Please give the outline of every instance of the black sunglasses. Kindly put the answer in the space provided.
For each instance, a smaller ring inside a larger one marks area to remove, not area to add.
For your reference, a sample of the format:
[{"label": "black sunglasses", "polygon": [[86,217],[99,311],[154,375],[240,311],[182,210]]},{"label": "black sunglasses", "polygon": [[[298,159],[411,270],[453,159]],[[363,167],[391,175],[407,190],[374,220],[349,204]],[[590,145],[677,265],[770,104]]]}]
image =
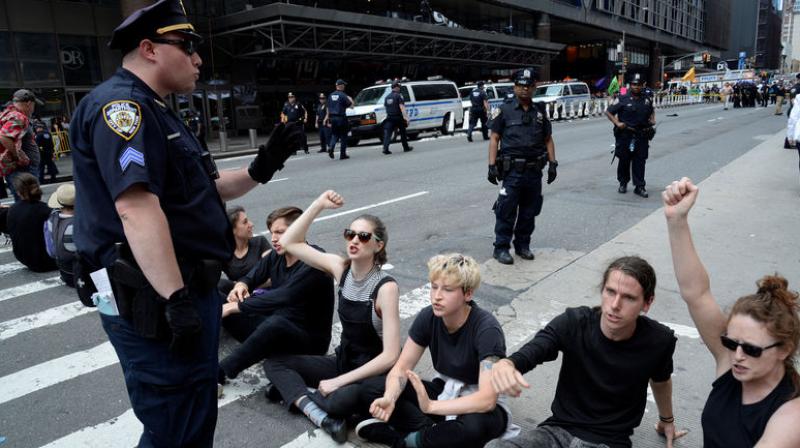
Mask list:
[{"label": "black sunglasses", "polygon": [[772,348],[782,345],[782,342],[777,342],[765,347],[760,347],[746,343],[742,343],[723,335],[720,338],[722,345],[730,351],[735,351],[741,346],[744,353],[751,357],[757,358],[761,356],[763,351]]},{"label": "black sunglasses", "polygon": [[[373,236],[373,234],[369,232],[357,232],[353,230],[349,229],[344,229],[343,234],[344,238],[348,241],[352,240],[354,236],[357,236],[360,242],[367,243]],[[374,234],[375,241],[381,241],[381,238]]]},{"label": "black sunglasses", "polygon": [[181,39],[150,38],[149,40],[155,43],[174,45],[179,47],[189,56],[195,54],[198,50],[196,41],[193,40]]}]

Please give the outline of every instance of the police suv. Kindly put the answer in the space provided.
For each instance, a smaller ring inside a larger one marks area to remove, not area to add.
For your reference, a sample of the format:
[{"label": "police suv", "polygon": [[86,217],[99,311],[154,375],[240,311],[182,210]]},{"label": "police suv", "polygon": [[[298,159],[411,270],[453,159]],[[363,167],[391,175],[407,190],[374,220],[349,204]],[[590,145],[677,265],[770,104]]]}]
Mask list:
[{"label": "police suv", "polygon": [[[487,112],[488,117],[492,117],[492,111],[500,106],[507,97],[513,97],[514,93],[513,88],[513,82],[500,82],[496,83],[485,83],[484,86],[488,99],[489,105],[491,110]],[[462,100],[462,106],[464,113],[464,129],[466,129],[469,118],[469,110],[471,106],[470,96],[472,92],[477,86],[476,84],[469,84],[459,88]]]},{"label": "police suv", "polygon": [[[456,84],[446,80],[428,80],[426,81],[401,81],[401,90],[409,120],[407,131],[409,139],[416,139],[422,131],[437,130],[446,135],[462,125],[464,118],[461,99]],[[391,81],[364,88],[354,99],[355,107],[346,111],[351,131],[348,144],[355,145],[361,140],[369,138],[383,138],[383,129],[382,124],[386,117],[384,100],[391,91]]]}]

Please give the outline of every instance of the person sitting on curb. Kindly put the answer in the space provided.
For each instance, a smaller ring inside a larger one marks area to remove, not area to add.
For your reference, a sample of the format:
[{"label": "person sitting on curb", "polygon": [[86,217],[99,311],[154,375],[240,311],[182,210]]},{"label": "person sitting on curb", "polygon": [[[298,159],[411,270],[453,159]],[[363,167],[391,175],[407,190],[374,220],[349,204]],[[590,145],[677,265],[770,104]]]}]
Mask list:
[{"label": "person sitting on curb", "polygon": [[[494,316],[474,303],[473,295],[480,283],[480,267],[473,258],[459,254],[436,255],[428,261],[431,305],[419,312],[412,325],[400,357],[388,375],[369,379],[362,384],[361,400],[373,417],[358,424],[356,432],[360,438],[394,447],[482,447],[489,441],[504,434],[511,421],[510,411],[498,399],[491,382],[491,370],[494,363],[505,355],[505,340],[503,330]],[[424,381],[413,371],[427,348],[430,350],[435,376],[431,381]]]},{"label": "person sitting on curb", "polygon": [[51,208],[41,201],[42,193],[37,177],[27,172],[21,172],[16,174],[13,180],[15,190],[21,198],[8,210],[7,221],[7,229],[12,241],[14,255],[18,261],[34,272],[45,272],[57,270],[56,262],[48,255],[43,231],[45,223],[51,214]]},{"label": "person sitting on curb", "polygon": [[671,448],[673,440],[684,435],[686,431],[676,431],[672,407],[672,389],[673,355],[677,339],[671,329],[644,315],[653,304],[655,297],[656,275],[650,264],[640,257],[627,256],[612,261],[603,274],[600,306],[569,308],[551,321],[516,353],[495,363],[492,370],[492,383],[497,393],[519,396],[529,385],[522,375],[542,363],[555,360],[562,351],[563,358],[554,400],[551,406],[553,415],[532,430],[510,440],[489,442],[487,448],[513,447],[542,448],[596,447],[627,448],[632,446],[630,437],[641,422],[646,406],[648,383],[652,389],[659,413],[656,431],[666,436],[667,447]]},{"label": "person sitting on curb", "polygon": [[48,206],[53,209],[44,226],[44,236],[47,252],[55,260],[59,270],[61,280],[70,287],[74,287],[75,264],[77,260],[76,249],[73,238],[73,224],[75,212],[75,189],[74,184],[68,183],[59,186],[57,190],[51,195],[48,201]]},{"label": "person sitting on curb", "polygon": [[757,293],[738,298],[727,317],[711,292],[709,276],[695,249],[688,223],[688,215],[697,198],[699,189],[686,177],[667,186],[662,194],[674,268],[681,295],[705,345],[713,356],[716,364],[715,379],[702,414],[703,444],[705,448],[728,448],[751,447],[787,448],[800,446],[800,377],[796,366],[800,336],[800,322],[797,292],[789,291],[786,279],[776,275],[765,276],[759,281]]},{"label": "person sitting on curb", "polygon": [[[236,282],[253,269],[260,260],[267,255],[272,246],[263,235],[253,236],[254,225],[249,219],[243,207],[239,206],[233,206],[226,211],[233,233],[235,244],[234,255],[223,267],[226,278],[221,278],[218,283],[218,288],[223,297],[227,297]],[[269,217],[266,225],[269,229]]]}]

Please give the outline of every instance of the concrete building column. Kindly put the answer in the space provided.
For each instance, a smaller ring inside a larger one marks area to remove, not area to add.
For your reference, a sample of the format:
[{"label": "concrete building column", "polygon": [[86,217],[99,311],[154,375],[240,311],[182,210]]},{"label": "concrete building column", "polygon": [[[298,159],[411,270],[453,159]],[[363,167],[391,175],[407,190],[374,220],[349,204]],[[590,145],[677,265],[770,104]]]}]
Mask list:
[{"label": "concrete building column", "polygon": [[661,62],[660,58],[662,54],[660,47],[656,44],[651,44],[650,53],[650,71],[648,77],[650,81],[649,86],[655,90],[660,83],[663,83],[663,79],[661,79]]},{"label": "concrete building column", "polygon": [[[538,21],[536,25],[536,33],[535,38],[546,42],[551,42],[551,24],[549,14],[545,13],[541,13]],[[540,80],[550,80],[550,73],[551,63],[549,59],[541,66],[539,76],[538,74]]]}]

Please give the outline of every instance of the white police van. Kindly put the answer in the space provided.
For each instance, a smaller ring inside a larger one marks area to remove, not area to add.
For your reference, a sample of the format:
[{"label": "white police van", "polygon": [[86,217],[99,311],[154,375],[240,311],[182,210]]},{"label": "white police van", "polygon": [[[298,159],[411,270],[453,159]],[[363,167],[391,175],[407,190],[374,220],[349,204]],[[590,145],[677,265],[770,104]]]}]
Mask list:
[{"label": "white police van", "polygon": [[[499,82],[497,83],[485,83],[484,86],[488,99],[489,105],[491,110],[487,112],[488,117],[492,118],[492,112],[502,104],[505,99],[514,95],[513,86],[513,82]],[[462,106],[464,113],[464,124],[463,129],[467,129],[469,117],[469,110],[471,106],[470,96],[472,92],[477,86],[477,84],[469,84],[459,88],[462,100]],[[481,124],[475,129],[480,129]]]},{"label": "white police van", "polygon": [[[464,120],[461,100],[456,84],[446,80],[428,80],[426,81],[401,81],[401,90],[409,120],[407,131],[409,139],[416,139],[422,131],[438,130],[444,135],[461,126]],[[384,100],[391,91],[391,81],[364,88],[354,99],[355,106],[347,111],[348,121],[351,129],[348,144],[355,145],[361,140],[369,138],[383,138],[383,128],[382,124],[386,117],[386,111],[384,107]]]},{"label": "white police van", "polygon": [[591,97],[589,88],[587,84],[583,82],[570,81],[566,82],[542,83],[538,84],[532,98],[532,102],[557,103],[563,104],[565,111],[569,111],[572,104],[577,109],[581,103],[590,101]]}]

